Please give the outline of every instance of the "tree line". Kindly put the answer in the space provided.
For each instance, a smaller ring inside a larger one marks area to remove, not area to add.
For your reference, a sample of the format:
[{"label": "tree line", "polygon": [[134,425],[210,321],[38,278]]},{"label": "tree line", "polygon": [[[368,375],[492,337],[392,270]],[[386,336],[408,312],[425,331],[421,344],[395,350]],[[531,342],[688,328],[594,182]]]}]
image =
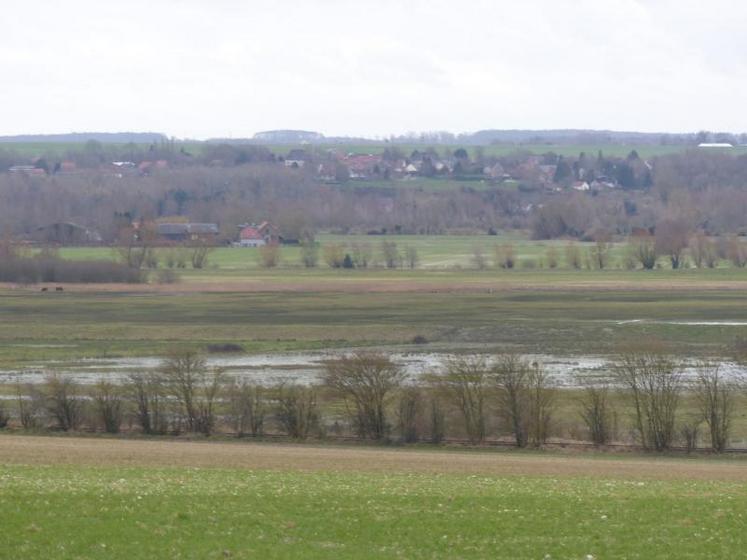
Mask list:
[{"label": "tree line", "polygon": [[[573,238],[587,241],[603,234],[618,237],[642,230],[652,231],[666,221],[681,223],[691,232],[703,231],[708,236],[747,233],[747,157],[695,151],[654,158],[648,162],[636,157],[619,158],[520,154],[498,158],[507,169],[529,170],[510,184],[451,181],[445,188],[429,188],[426,183],[414,187],[407,181],[357,183],[355,187],[320,183],[312,168],[294,169],[258,157],[231,167],[213,166],[203,163],[160,171],[144,176],[129,176],[92,169],[46,177],[0,173],[0,227],[17,236],[31,236],[37,228],[56,223],[72,222],[95,230],[107,244],[116,244],[123,226],[169,216],[183,216],[192,221],[220,224],[222,241],[235,240],[239,223],[273,221],[286,237],[300,239],[305,231],[357,232],[382,231],[389,233],[437,234],[450,232],[483,233],[493,230],[530,230],[536,239]],[[558,184],[573,183],[578,177],[587,182],[622,174],[617,180],[621,188],[596,187],[586,192],[549,188],[534,175],[544,165],[555,166]],[[632,172],[630,186],[622,180]]]},{"label": "tree line", "polygon": [[[646,450],[667,451],[679,446],[694,450],[702,440],[713,453],[727,451],[745,387],[740,380],[725,376],[715,364],[697,364],[694,376],[685,376],[683,364],[658,351],[627,352],[611,364],[605,378],[579,380],[580,387],[571,392],[572,410],[559,408],[560,389],[541,364],[519,355],[507,354],[490,357],[452,357],[441,370],[415,381],[409,378],[401,365],[382,353],[358,352],[327,361],[319,383],[303,384],[287,380],[267,385],[211,368],[200,354],[192,351],[173,352],[156,371],[131,374],[119,384],[103,380],[92,386],[81,386],[68,377],[52,374],[41,384],[17,383],[15,398],[0,405],[0,427],[18,426],[26,430],[52,429],[66,431],[92,429],[112,433],[135,430],[147,435],[231,434],[237,437],[281,435],[294,439],[350,437],[373,442],[440,443],[456,438],[477,446],[500,437],[518,447],[541,447],[553,438],[584,440],[601,447],[622,440]],[[563,427],[577,426],[564,435]]]}]

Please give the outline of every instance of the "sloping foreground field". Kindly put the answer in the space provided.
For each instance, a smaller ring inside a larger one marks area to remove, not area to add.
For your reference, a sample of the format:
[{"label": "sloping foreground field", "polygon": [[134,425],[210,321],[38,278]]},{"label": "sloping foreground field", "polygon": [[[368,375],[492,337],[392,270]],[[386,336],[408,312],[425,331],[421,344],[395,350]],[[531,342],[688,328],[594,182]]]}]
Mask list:
[{"label": "sloping foreground field", "polygon": [[230,443],[204,443],[0,436],[0,558],[355,558],[740,558],[747,545],[744,523],[747,512],[747,464],[736,460],[572,456],[479,452],[432,451]]}]

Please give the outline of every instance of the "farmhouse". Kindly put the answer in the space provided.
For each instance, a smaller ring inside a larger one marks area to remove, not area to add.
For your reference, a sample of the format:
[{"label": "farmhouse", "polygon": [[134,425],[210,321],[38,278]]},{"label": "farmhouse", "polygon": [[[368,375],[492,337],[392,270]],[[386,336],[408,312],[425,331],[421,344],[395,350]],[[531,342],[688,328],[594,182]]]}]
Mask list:
[{"label": "farmhouse", "polygon": [[33,241],[43,244],[64,245],[85,245],[101,243],[102,239],[101,235],[95,231],[74,223],[68,222],[60,222],[51,224],[37,228],[32,235]]},{"label": "farmhouse", "polygon": [[572,185],[572,189],[579,191],[589,191],[590,189],[590,185],[585,181],[575,181]]},{"label": "farmhouse", "polygon": [[373,175],[377,175],[381,173],[382,156],[370,154],[351,154],[344,157],[343,161],[349,170],[351,178],[366,178]]},{"label": "farmhouse", "polygon": [[219,231],[217,224],[211,223],[160,223],[156,225],[159,239],[174,242],[197,241],[212,243],[216,241]]},{"label": "farmhouse", "polygon": [[299,168],[304,166],[308,158],[306,151],[302,149],[291,149],[288,155],[285,159],[284,163],[286,167]]},{"label": "farmhouse", "polygon": [[46,172],[43,168],[32,165],[12,165],[8,170],[9,173],[18,174],[22,174],[32,176],[45,176]]},{"label": "farmhouse", "polygon": [[268,245],[277,245],[280,241],[280,237],[275,226],[266,221],[258,225],[254,224],[245,224],[240,227],[238,246],[243,247],[256,247]]}]

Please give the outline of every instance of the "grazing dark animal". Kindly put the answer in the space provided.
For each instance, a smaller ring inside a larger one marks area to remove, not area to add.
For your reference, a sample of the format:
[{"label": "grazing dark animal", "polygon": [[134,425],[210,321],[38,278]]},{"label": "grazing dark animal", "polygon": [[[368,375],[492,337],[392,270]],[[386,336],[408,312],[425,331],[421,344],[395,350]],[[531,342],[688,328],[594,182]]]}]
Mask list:
[{"label": "grazing dark animal", "polygon": [[56,292],[61,292],[63,291],[63,287],[59,286],[58,285],[55,289]]},{"label": "grazing dark animal", "polygon": [[47,292],[48,290],[48,288],[46,287],[42,287],[41,290],[43,292]]}]

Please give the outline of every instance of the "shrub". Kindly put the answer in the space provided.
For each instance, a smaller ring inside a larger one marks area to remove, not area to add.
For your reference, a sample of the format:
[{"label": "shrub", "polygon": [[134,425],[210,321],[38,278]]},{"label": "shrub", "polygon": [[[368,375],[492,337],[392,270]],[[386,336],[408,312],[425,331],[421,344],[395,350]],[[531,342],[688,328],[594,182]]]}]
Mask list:
[{"label": "shrub", "polygon": [[158,284],[174,284],[180,282],[180,277],[178,273],[170,268],[158,270],[156,274],[156,280]]},{"label": "shrub", "polygon": [[516,259],[514,249],[511,244],[505,244],[500,246],[496,245],[494,249],[494,255],[495,265],[504,269],[512,269],[515,267]]},{"label": "shrub", "polygon": [[326,264],[331,268],[342,268],[344,257],[344,245],[337,243],[331,243],[323,246],[323,257]]},{"label": "shrub", "polygon": [[258,248],[259,259],[260,265],[264,268],[274,268],[279,264],[280,256],[280,249],[279,245],[263,245]]},{"label": "shrub", "polygon": [[301,263],[307,268],[314,268],[318,265],[319,252],[318,245],[315,241],[307,239],[301,243]]},{"label": "shrub", "polygon": [[244,347],[238,344],[232,343],[216,343],[214,344],[208,344],[206,348],[208,353],[240,353],[245,352]]},{"label": "shrub", "polygon": [[488,265],[488,260],[483,250],[482,246],[476,244],[472,247],[472,251],[471,262],[473,267],[479,270],[485,270]]}]

